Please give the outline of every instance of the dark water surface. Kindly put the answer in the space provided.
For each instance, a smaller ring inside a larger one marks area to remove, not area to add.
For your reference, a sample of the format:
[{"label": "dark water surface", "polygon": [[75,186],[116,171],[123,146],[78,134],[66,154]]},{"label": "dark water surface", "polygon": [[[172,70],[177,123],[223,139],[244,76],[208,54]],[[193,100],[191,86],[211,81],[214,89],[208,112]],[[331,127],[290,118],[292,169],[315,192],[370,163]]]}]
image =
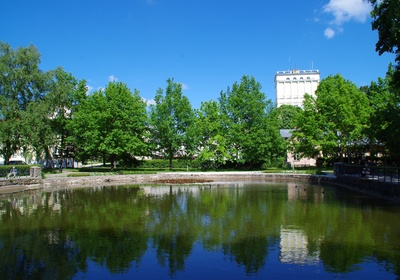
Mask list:
[{"label": "dark water surface", "polygon": [[400,207],[326,186],[290,183],[271,183],[239,182],[216,185],[174,186],[127,186],[74,189],[0,198],[0,279],[237,279],[400,279]]}]

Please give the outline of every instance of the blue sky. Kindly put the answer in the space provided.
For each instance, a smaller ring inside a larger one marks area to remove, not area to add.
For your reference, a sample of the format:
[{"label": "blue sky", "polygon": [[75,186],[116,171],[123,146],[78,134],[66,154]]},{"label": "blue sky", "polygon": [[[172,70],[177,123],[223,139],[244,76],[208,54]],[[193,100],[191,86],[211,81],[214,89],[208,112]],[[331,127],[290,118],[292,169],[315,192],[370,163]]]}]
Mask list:
[{"label": "blue sky", "polygon": [[276,71],[294,69],[319,69],[323,78],[338,73],[358,86],[365,85],[385,75],[389,63],[395,59],[393,55],[379,56],[375,51],[375,44],[378,38],[377,31],[371,31],[370,4],[362,0],[310,0],[306,1],[290,0],[275,1],[255,0],[90,0],[48,1],[17,0],[2,2],[0,22],[0,40],[9,44],[14,48],[35,45],[41,54],[41,70],[49,70],[61,66],[77,78],[86,80],[91,91],[105,87],[110,80],[122,81],[132,89],[138,89],[142,97],[149,101],[153,99],[158,88],[166,89],[166,79],[171,78],[183,85],[183,94],[188,97],[194,108],[199,108],[201,102],[218,99],[220,92],[225,90],[244,75],[255,76],[267,98],[275,102],[274,77]]}]

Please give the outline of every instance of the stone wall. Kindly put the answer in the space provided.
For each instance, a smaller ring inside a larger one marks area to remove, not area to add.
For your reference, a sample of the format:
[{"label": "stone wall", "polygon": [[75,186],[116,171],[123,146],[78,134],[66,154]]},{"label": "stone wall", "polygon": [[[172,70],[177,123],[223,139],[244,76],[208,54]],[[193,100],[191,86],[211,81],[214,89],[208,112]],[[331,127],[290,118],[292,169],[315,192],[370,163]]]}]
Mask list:
[{"label": "stone wall", "polygon": [[346,176],[338,176],[335,182],[337,184],[344,185],[350,189],[373,195],[382,197],[393,201],[400,202],[400,184],[394,184],[385,182],[381,182],[376,180],[365,178]]},{"label": "stone wall", "polygon": [[196,181],[200,183],[205,180],[212,181],[207,183],[230,182],[236,182],[253,180],[262,181],[305,180],[310,180],[312,175],[290,173],[282,174],[272,174],[257,172],[196,172],[192,173],[182,172],[175,172],[171,173],[146,174],[130,175],[95,176],[77,177],[60,177],[48,178],[44,180],[44,188],[73,187],[97,186],[130,184],[154,184],[161,180],[165,180],[172,179],[176,181],[188,179],[192,183]]}]

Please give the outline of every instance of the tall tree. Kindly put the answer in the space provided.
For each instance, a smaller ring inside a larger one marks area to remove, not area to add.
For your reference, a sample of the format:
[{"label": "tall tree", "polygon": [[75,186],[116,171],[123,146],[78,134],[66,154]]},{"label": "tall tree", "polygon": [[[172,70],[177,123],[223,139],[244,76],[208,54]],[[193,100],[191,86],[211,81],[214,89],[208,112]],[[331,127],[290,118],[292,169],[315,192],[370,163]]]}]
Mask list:
[{"label": "tall tree", "polygon": [[373,20],[372,25],[372,29],[378,31],[379,38],[376,44],[376,50],[380,55],[386,52],[389,53],[394,53],[396,57],[395,60],[397,64],[396,66],[396,70],[394,73],[396,79],[392,80],[395,84],[397,88],[400,88],[400,6],[398,0],[369,0],[373,5],[373,10],[371,13]]},{"label": "tall tree", "polygon": [[37,160],[44,159],[42,158],[51,159],[53,155],[52,154],[50,148],[58,144],[58,139],[52,128],[52,113],[47,102],[42,100],[40,101],[32,102],[28,105],[27,110],[23,112],[22,125],[25,128],[22,133],[26,147],[24,153],[25,159],[34,158]]},{"label": "tall tree", "polygon": [[261,85],[252,77],[244,75],[240,83],[234,82],[232,89],[228,88],[226,92],[221,92],[219,100],[221,108],[223,128],[225,136],[229,145],[230,156],[235,163],[249,167],[259,167],[266,162],[271,162],[274,158],[282,156],[284,149],[283,139],[280,136],[277,122],[272,119],[272,101],[266,100],[265,95],[261,90]]},{"label": "tall tree", "polygon": [[296,129],[293,134],[295,141],[296,152],[301,156],[313,157],[321,154],[325,157],[342,157],[350,152],[355,150],[361,143],[368,140],[365,135],[365,131],[369,124],[369,117],[371,110],[367,96],[355,86],[356,85],[339,75],[335,75],[323,79],[315,93],[316,99],[307,94],[304,103],[304,109],[297,120]]},{"label": "tall tree", "polygon": [[216,169],[221,165],[225,164],[227,160],[230,160],[230,155],[227,148],[227,141],[223,133],[223,130],[221,118],[221,113],[218,102],[214,101],[201,102],[200,109],[196,111],[196,122],[197,132],[199,136],[199,159],[203,164],[203,168],[209,169],[207,168]]},{"label": "tall tree", "polygon": [[177,83],[172,79],[167,79],[167,86],[164,93],[163,89],[158,89],[155,98],[155,105],[150,105],[150,125],[152,133],[152,139],[153,149],[169,160],[169,166],[172,170],[172,161],[175,156],[187,156],[191,154],[194,148],[191,144],[189,147],[191,137],[193,137],[193,132],[194,114],[189,99],[182,94],[182,88],[181,84]]},{"label": "tall tree", "polygon": [[77,106],[71,124],[74,136],[70,139],[78,146],[78,155],[83,161],[89,157],[96,157],[100,156],[111,161],[111,169],[115,168],[118,159],[127,154],[136,156],[145,155],[147,151],[146,136],[146,129],[147,119],[146,104],[140,96],[136,89],[133,94],[125,84],[118,82],[110,82],[104,90],[96,91],[85,99],[81,99],[81,104]]},{"label": "tall tree", "polygon": [[40,55],[38,51],[33,45],[25,48],[22,47],[14,50],[6,43],[0,42],[0,118],[1,122],[0,131],[0,152],[5,160],[5,164],[8,164],[9,158],[16,152],[26,146],[23,140],[22,134],[25,129],[23,120],[24,114],[30,103],[41,100],[47,92],[48,79],[48,75],[39,69],[40,59]]},{"label": "tall tree", "polygon": [[80,82],[70,73],[65,72],[62,68],[58,68],[52,72],[51,70],[52,80],[50,90],[46,98],[46,100],[52,113],[51,120],[53,130],[55,134],[60,139],[60,143],[56,143],[64,150],[68,143],[66,142],[71,133],[68,130],[68,122],[72,120],[73,114],[72,106],[77,102],[79,95],[83,94],[82,91],[86,92],[86,88],[80,86]]},{"label": "tall tree", "polygon": [[[400,132],[400,127],[399,123],[400,117],[400,98],[399,89],[393,86],[392,82],[395,77],[395,69],[390,65],[385,78],[379,78],[377,82],[372,82],[369,87],[364,87],[365,92],[368,94],[373,111],[370,118],[370,126],[368,135],[371,140],[372,144],[379,145],[383,144],[386,149],[386,154],[392,158],[395,163],[400,164],[400,140],[399,136]],[[378,150],[377,152],[382,152]]]}]

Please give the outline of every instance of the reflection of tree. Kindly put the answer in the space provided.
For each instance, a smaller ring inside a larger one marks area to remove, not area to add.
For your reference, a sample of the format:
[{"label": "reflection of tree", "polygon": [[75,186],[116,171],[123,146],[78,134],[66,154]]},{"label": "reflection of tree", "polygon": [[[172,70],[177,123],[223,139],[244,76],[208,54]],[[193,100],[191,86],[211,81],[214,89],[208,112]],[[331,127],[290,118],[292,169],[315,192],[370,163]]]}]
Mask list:
[{"label": "reflection of tree", "polygon": [[[0,264],[5,275],[11,275],[11,278],[20,278],[18,274],[25,273],[21,278],[48,278],[60,279],[71,278],[78,270],[85,271],[89,259],[106,266],[112,272],[122,272],[127,270],[134,262],[139,263],[142,256],[147,250],[148,236],[143,233],[144,221],[146,217],[144,206],[146,205],[145,201],[137,202],[139,188],[111,188],[86,189],[43,194],[42,204],[32,215],[23,216],[17,208],[8,207],[7,211],[2,216],[2,226],[0,234],[0,239],[6,246],[0,247],[0,254],[5,257],[0,259]],[[62,205],[60,211],[53,211],[51,205],[58,203]]]},{"label": "reflection of tree", "polygon": [[87,259],[90,259],[98,264],[106,266],[111,273],[120,273],[127,272],[134,261],[137,265],[141,262],[141,258],[148,249],[147,242],[148,240],[146,235],[138,232],[124,231],[118,231],[114,229],[112,230],[105,230],[86,232],[88,231],[76,232],[72,237],[77,248]]},{"label": "reflection of tree", "polygon": [[[37,228],[33,230],[27,230],[24,226],[24,218],[17,209],[13,209],[10,203],[6,208],[6,213],[2,214],[3,222],[0,234],[1,245],[0,248],[0,274],[3,279],[70,279],[77,271],[77,267],[80,267],[79,253],[64,233],[56,230],[52,231]],[[15,225],[9,228],[9,223],[13,223]]]},{"label": "reflection of tree", "polygon": [[266,238],[250,236],[239,240],[235,242],[225,244],[221,247],[223,247],[224,254],[230,255],[237,263],[242,265],[245,267],[246,273],[255,273],[260,269],[264,267],[266,259],[268,255],[268,243]]},{"label": "reflection of tree", "polygon": [[154,219],[152,223],[148,224],[152,226],[151,231],[153,234],[153,245],[156,249],[156,256],[161,266],[168,265],[170,274],[174,275],[177,272],[184,269],[185,260],[189,257],[198,232],[201,226],[196,224],[196,217],[191,205],[195,200],[190,191],[183,189],[173,194],[171,186],[170,192],[159,198],[153,197],[152,199],[157,200],[151,212]]},{"label": "reflection of tree", "polygon": [[358,269],[357,264],[362,263],[363,259],[371,253],[367,248],[364,248],[359,245],[355,243],[351,244],[345,243],[337,243],[325,242],[321,244],[320,255],[322,260],[323,258],[325,267],[330,271],[338,273],[353,271]]},{"label": "reflection of tree", "polygon": [[185,261],[190,255],[193,246],[194,238],[188,234],[178,234],[176,235],[158,235],[154,236],[154,245],[157,249],[156,252],[156,256],[161,266],[168,264],[169,271],[173,276],[177,272],[184,269],[184,265]]}]

